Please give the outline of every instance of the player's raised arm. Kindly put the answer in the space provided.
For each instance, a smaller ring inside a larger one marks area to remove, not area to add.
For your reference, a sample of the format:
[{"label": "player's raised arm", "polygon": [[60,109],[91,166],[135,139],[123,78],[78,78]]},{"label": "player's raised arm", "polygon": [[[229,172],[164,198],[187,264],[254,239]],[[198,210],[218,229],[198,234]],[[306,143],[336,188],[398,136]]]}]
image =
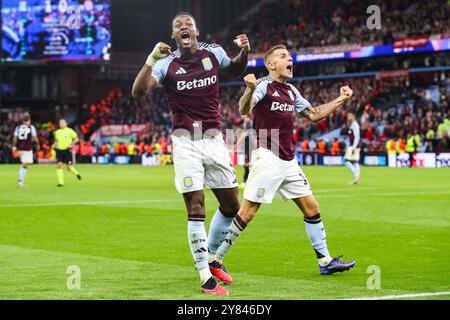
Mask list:
[{"label": "player's raised arm", "polygon": [[310,106],[300,112],[301,115],[310,120],[314,122],[319,122],[327,117],[333,112],[340,108],[343,104],[351,98],[354,92],[347,86],[345,86],[340,89],[340,96],[336,99],[328,103],[315,107]]},{"label": "player's raised arm", "polygon": [[[154,48],[150,55],[149,55],[145,64],[137,76],[135,80],[133,85],[132,92],[133,97],[142,97],[155,88],[159,80],[152,76],[156,62],[165,57],[171,54],[171,47],[165,43],[159,42]],[[154,70],[158,72],[158,70]]]},{"label": "player's raised arm", "polygon": [[239,101],[239,110],[242,115],[248,115],[253,107],[255,106],[257,102],[253,97],[253,95],[257,87],[257,81],[254,75],[255,74],[249,74],[243,78],[247,87],[243,95]]},{"label": "player's raised arm", "polygon": [[226,68],[221,71],[226,76],[231,78],[235,78],[241,76],[245,71],[247,67],[248,61],[248,54],[250,50],[250,45],[249,40],[246,34],[238,35],[234,41],[237,46],[241,49],[240,53],[232,59],[230,65]]}]

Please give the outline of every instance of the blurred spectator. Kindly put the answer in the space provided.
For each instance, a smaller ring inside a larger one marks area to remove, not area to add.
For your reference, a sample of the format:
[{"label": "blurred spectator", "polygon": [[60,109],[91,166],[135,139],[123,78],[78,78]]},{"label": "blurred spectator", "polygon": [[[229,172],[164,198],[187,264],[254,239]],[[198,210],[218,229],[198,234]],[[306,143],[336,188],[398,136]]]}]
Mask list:
[{"label": "blurred spectator", "polygon": [[[311,51],[310,47],[320,47],[336,45],[350,45],[382,43],[392,43],[394,39],[423,35],[427,36],[436,35],[443,37],[450,37],[450,6],[446,0],[415,1],[411,0],[393,0],[389,1],[375,0],[323,0],[319,1],[313,0],[292,1],[288,0],[279,0],[266,2],[255,12],[242,21],[235,22],[227,31],[227,36],[219,35],[215,37],[216,42],[231,44],[234,36],[244,32],[251,35],[252,52],[264,52],[274,45],[281,43],[286,44],[288,48],[298,52],[305,51]],[[382,15],[382,28],[378,30],[370,30],[366,25],[369,15],[365,13],[370,5],[379,5]],[[235,47],[227,47],[228,51],[234,51]]]}]

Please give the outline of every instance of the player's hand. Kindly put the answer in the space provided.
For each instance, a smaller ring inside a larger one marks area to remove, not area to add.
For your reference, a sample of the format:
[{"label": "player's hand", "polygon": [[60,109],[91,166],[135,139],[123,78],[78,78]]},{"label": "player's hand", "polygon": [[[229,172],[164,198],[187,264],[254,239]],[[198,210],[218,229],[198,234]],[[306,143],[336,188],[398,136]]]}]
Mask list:
[{"label": "player's hand", "polygon": [[12,147],[12,151],[15,152],[17,151],[17,147],[13,146],[15,147]]},{"label": "player's hand", "polygon": [[168,55],[172,53],[171,48],[170,46],[162,42],[158,42],[155,46],[153,50],[148,57],[146,63],[148,66],[153,67],[156,62],[161,59],[168,56]]},{"label": "player's hand", "polygon": [[237,38],[234,39],[234,43],[240,48],[247,52],[247,53],[249,52],[251,48],[250,45],[249,40],[246,34],[241,34],[235,37]]},{"label": "player's hand", "polygon": [[254,74],[248,74],[243,78],[247,87],[248,88],[253,91],[255,90],[257,86],[257,82],[256,78]]},{"label": "player's hand", "polygon": [[340,96],[346,100],[348,100],[352,97],[353,93],[349,86],[343,86],[345,87],[341,87],[340,92]]}]

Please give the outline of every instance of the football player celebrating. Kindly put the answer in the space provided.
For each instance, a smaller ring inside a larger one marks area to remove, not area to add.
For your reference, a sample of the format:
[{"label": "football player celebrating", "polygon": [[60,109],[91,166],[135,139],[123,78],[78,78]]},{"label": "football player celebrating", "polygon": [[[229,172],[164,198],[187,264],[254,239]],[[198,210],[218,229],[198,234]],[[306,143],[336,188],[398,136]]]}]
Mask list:
[{"label": "football player celebrating", "polygon": [[16,127],[14,131],[13,142],[13,151],[18,151],[20,156],[21,166],[19,173],[18,182],[18,186],[23,187],[25,179],[27,173],[28,165],[33,163],[33,142],[37,144],[37,149],[39,149],[39,142],[36,129],[31,123],[31,118],[29,114],[25,113],[22,118],[22,124]]},{"label": "football player celebrating", "polygon": [[[219,72],[230,77],[239,77],[245,72],[248,61],[249,43],[247,36],[243,34],[236,37],[235,42],[241,49],[239,54],[231,60],[219,45],[198,42],[199,31],[194,17],[190,13],[182,12],[175,15],[172,21],[172,38],[176,41],[177,49],[173,53],[170,46],[161,42],[156,45],[136,79],[132,89],[133,96],[138,97],[145,95],[155,88],[158,83],[162,83],[168,98],[168,103],[173,115],[174,129],[172,133],[173,149],[173,158],[175,173],[175,184],[177,189],[183,196],[188,215],[188,239],[191,252],[200,275],[202,292],[217,295],[227,295],[228,291],[217,283],[213,276],[229,284],[232,280],[228,275],[225,268],[214,261],[215,254],[240,206],[238,195],[237,180],[231,160],[220,130],[219,91]],[[204,184],[212,189],[220,205],[212,219],[208,237],[205,228]]]},{"label": "football player celebrating", "polygon": [[244,79],[247,87],[239,103],[241,114],[246,115],[251,111],[253,115],[253,123],[257,136],[257,148],[252,154],[250,173],[244,193],[244,201],[227,234],[216,254],[216,260],[220,265],[224,257],[243,230],[254,217],[262,203],[271,203],[274,196],[278,190],[284,200],[291,199],[303,213],[307,233],[317,256],[320,274],[327,275],[348,270],[355,265],[355,261],[343,262],[336,258],[332,258],[327,248],[326,236],[318,204],[312,193],[308,180],[294,157],[295,146],[293,136],[293,126],[296,113],[314,122],[320,121],[342,106],[352,95],[352,90],[348,87],[342,87],[338,98],[326,104],[313,108],[308,101],[302,97],[296,87],[286,82],[293,76],[293,65],[292,58],[285,46],[279,45],[269,50],[265,55],[264,59],[265,65],[269,72],[268,76],[257,80],[253,74],[247,75]]}]

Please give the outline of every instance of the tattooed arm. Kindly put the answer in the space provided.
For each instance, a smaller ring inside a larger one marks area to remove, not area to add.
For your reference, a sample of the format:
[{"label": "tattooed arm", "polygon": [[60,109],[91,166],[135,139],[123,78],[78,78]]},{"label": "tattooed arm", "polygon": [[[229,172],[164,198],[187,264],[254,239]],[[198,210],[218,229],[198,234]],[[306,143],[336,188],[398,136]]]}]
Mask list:
[{"label": "tattooed arm", "polygon": [[336,99],[328,103],[315,107],[310,106],[303,110],[300,114],[311,121],[318,122],[326,118],[333,112],[340,108],[345,102],[351,98],[353,91],[347,86],[340,88],[340,96]]}]

